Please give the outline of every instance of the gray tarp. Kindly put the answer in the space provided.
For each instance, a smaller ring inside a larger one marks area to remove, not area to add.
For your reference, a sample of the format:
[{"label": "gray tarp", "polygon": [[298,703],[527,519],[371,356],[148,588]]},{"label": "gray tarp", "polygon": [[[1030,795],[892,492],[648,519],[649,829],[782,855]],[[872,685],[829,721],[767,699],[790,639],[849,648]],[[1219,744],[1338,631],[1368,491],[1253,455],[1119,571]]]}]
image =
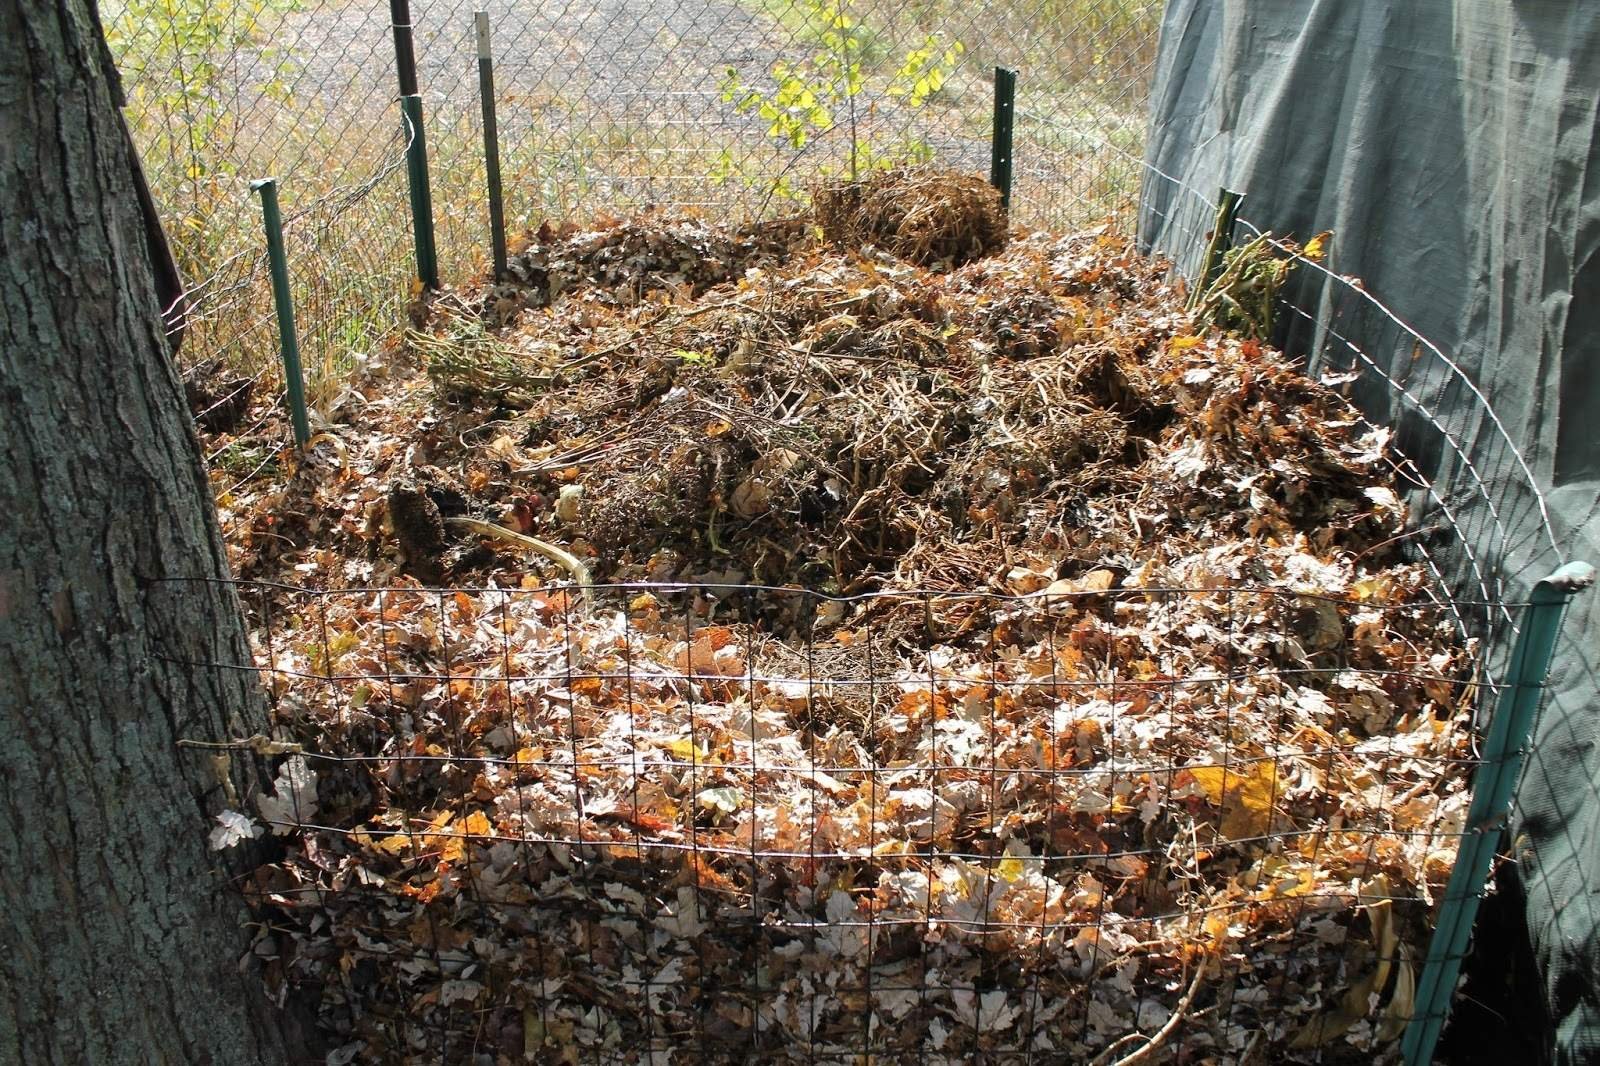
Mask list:
[{"label": "gray tarp", "polygon": [[[1202,191],[1225,185],[1247,194],[1243,217],[1264,229],[1304,236],[1332,229],[1335,271],[1359,277],[1404,320],[1452,355],[1489,398],[1546,497],[1558,549],[1544,541],[1537,505],[1517,464],[1476,415],[1462,416],[1458,430],[1514,529],[1498,560],[1517,594],[1565,558],[1600,563],[1600,217],[1600,7],[1592,3],[1474,0],[1171,0],[1165,15],[1147,158],[1153,166]],[[1558,1062],[1600,1062],[1600,675],[1600,589],[1575,602],[1520,796],[1515,836],[1530,935]],[[1140,236],[1158,249],[1176,251],[1191,239],[1160,211],[1162,192],[1148,185]],[[1373,352],[1399,366],[1411,352]]]}]

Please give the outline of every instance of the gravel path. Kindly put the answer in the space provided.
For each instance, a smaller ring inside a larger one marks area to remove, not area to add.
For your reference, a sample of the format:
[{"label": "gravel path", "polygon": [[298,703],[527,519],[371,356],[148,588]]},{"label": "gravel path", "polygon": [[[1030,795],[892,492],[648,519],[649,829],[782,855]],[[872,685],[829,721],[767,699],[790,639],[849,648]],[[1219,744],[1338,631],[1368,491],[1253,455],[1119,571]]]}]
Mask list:
[{"label": "gravel path", "polygon": [[[429,107],[457,108],[476,104],[477,76],[472,13],[481,6],[490,13],[498,87],[502,95],[544,92],[603,106],[629,91],[653,88],[715,92],[723,68],[732,64],[746,76],[762,75],[777,58],[801,59],[809,48],[794,45],[780,25],[738,4],[716,0],[571,0],[551,4],[516,0],[417,0],[412,4],[420,82]],[[388,10],[336,0],[312,0],[307,9],[291,17],[285,33],[300,71],[291,86],[297,94],[349,90],[387,97],[395,91],[393,47]]]},{"label": "gravel path", "polygon": [[[473,12],[482,5],[490,14],[501,131],[509,140],[534,123],[584,125],[627,122],[655,127],[692,122],[761,132],[761,123],[738,115],[717,97],[725,69],[733,66],[746,81],[759,81],[777,60],[800,61],[812,48],[794,41],[780,25],[736,3],[713,0],[572,0],[546,4],[523,0],[413,0],[418,78],[431,125],[476,124],[479,108]],[[387,10],[335,0],[312,0],[312,7],[290,17],[283,38],[294,64],[288,88],[317,121],[316,109],[364,115],[389,130],[396,84],[392,36]]]}]

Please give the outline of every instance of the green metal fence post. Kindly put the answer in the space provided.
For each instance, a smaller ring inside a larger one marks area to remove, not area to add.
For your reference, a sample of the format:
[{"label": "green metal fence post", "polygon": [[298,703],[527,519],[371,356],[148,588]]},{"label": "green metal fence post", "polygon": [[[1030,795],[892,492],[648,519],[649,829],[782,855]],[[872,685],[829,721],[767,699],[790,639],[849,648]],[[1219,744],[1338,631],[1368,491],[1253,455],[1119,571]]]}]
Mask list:
[{"label": "green metal fence post", "polygon": [[1194,308],[1220,272],[1223,254],[1231,244],[1243,195],[1224,187],[1219,189],[1217,211],[1210,236],[1206,245],[1199,273],[1189,299],[1190,310]]},{"label": "green metal fence post", "polygon": [[1016,72],[997,66],[994,70],[994,94],[991,148],[991,167],[990,184],[1000,191],[1002,208],[1009,212],[1012,187],[1013,163],[1013,135],[1015,108]]},{"label": "green metal fence post", "polygon": [[1520,621],[1520,630],[1506,669],[1506,681],[1483,745],[1483,760],[1474,777],[1472,798],[1458,852],[1416,992],[1415,1011],[1402,1040],[1402,1050],[1407,1066],[1424,1066],[1432,1061],[1435,1046],[1448,1014],[1450,1002],[1500,835],[1505,825],[1554,652],[1565,607],[1575,593],[1592,585],[1595,579],[1594,567],[1577,561],[1564,566],[1535,586]]},{"label": "green metal fence post", "polygon": [[281,354],[285,372],[287,397],[296,445],[304,446],[310,438],[305,392],[287,269],[281,216],[275,179],[268,178],[252,182],[250,187],[261,194],[264,227],[267,245],[271,280],[280,338]]},{"label": "green metal fence post", "polygon": [[401,105],[408,140],[407,159],[408,180],[419,278],[430,289],[439,289],[439,280],[432,214],[431,196],[422,102],[419,92],[413,44],[413,31],[408,0],[390,0]]},{"label": "green metal fence post", "polygon": [[483,132],[494,277],[499,281],[507,272],[507,251],[498,147],[496,108],[489,18],[486,11],[477,11],[474,16],[476,32],[480,92],[483,120]]},{"label": "green metal fence post", "polygon": [[400,98],[410,143],[408,149],[408,177],[418,272],[418,276],[426,287],[436,290],[440,287],[433,227],[431,197],[421,95],[412,94]]}]

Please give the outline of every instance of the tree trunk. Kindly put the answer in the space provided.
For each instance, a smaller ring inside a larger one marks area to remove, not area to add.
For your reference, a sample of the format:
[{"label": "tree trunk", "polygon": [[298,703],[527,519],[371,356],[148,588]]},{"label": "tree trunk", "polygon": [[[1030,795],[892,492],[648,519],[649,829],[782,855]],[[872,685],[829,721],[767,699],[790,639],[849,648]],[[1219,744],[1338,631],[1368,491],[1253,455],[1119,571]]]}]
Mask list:
[{"label": "tree trunk", "polygon": [[[251,671],[186,667],[182,662],[247,664],[250,660],[239,607],[226,578],[226,560],[192,428],[164,335],[115,82],[91,0],[0,0],[0,757],[0,1061],[22,1063],[268,1064],[285,1060],[280,1024],[249,965],[246,914],[223,861],[207,847],[208,822],[226,795],[211,757],[176,745],[180,738],[219,740],[265,730],[265,707]],[[233,784],[245,786],[236,757]]]}]

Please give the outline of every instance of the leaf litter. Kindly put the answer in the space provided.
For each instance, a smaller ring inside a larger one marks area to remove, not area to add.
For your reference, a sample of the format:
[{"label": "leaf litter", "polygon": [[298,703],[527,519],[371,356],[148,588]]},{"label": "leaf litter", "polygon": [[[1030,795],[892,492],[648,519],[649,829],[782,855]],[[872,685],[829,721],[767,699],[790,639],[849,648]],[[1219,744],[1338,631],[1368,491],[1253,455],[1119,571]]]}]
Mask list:
[{"label": "leaf litter", "polygon": [[[309,997],[338,1062],[823,1062],[1116,1061],[1179,1054],[1187,1061],[1393,1060],[1432,906],[1448,875],[1465,806],[1475,656],[1408,547],[1389,437],[1258,339],[1196,326],[1179,283],[1110,227],[1069,235],[1013,230],[1001,247],[974,179],[915,171],[818,198],[836,212],[871,203],[871,219],[818,227],[806,216],[733,229],[663,212],[530,233],[505,280],[443,293],[417,308],[405,343],[360,367],[313,446],[218,496],[233,562],[243,590],[288,757],[252,808],[286,848],[249,883],[266,921],[256,951],[279,995]],[[924,200],[952,188],[908,259],[881,249],[897,180]],[[218,848],[264,833],[250,816],[229,813],[211,832]]]}]

